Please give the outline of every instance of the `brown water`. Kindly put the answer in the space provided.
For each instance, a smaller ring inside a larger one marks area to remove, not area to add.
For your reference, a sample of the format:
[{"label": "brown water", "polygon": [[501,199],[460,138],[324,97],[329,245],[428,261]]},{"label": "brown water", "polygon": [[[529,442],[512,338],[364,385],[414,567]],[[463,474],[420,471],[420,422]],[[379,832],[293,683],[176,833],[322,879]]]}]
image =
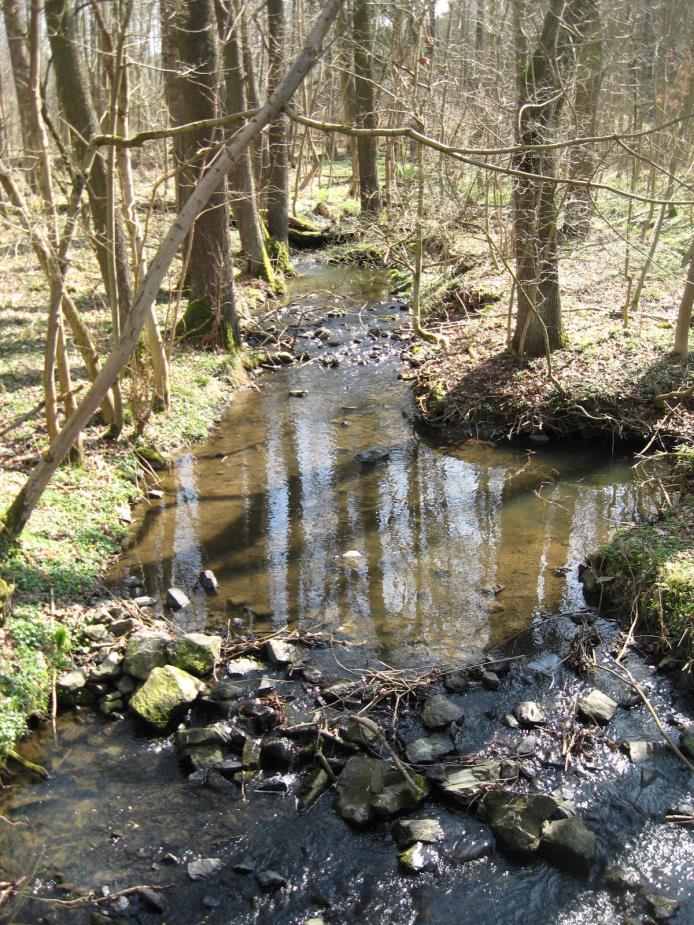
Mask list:
[{"label": "brown water", "polygon": [[[578,609],[584,605],[576,568],[583,555],[604,540],[613,528],[636,517],[639,504],[629,459],[611,457],[606,447],[581,444],[531,450],[472,441],[456,446],[439,446],[413,428],[413,409],[409,386],[397,378],[403,344],[398,338],[368,336],[367,329],[399,334],[409,316],[390,298],[383,277],[307,259],[290,291],[290,305],[280,324],[301,319],[299,339],[315,357],[311,362],[265,374],[257,389],[236,396],[215,434],[202,446],[179,456],[172,472],[163,479],[164,498],[142,512],[119,576],[129,572],[142,576],[148,593],[160,598],[171,584],[183,588],[194,603],[178,621],[192,628],[225,626],[229,619],[242,620],[245,629],[317,621],[365,643],[386,660],[455,658],[467,649],[491,647],[528,625],[537,612]],[[195,583],[201,568],[212,568],[220,582],[220,595],[209,599]],[[377,444],[390,448],[389,459],[374,465],[359,464],[354,455]],[[340,346],[325,346],[303,335],[324,324],[340,339]],[[338,356],[339,367],[327,367],[319,361]],[[341,318],[327,317],[335,308],[348,312]],[[292,390],[306,390],[306,397],[289,397]]]}]

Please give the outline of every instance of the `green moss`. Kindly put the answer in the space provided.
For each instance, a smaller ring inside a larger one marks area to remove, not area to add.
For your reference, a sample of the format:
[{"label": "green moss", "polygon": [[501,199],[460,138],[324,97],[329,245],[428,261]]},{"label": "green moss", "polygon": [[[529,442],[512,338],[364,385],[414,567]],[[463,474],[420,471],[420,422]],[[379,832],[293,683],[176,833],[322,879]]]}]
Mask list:
[{"label": "green moss", "polygon": [[267,235],[266,238],[266,247],[269,255],[273,263],[276,274],[294,276],[295,270],[291,262],[287,245]]}]

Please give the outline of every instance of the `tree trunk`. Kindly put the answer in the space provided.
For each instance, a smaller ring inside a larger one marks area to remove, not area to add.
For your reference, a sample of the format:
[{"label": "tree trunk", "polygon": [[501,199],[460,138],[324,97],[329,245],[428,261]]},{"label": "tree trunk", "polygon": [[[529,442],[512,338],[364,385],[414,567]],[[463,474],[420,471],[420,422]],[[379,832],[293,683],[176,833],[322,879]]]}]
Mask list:
[{"label": "tree trunk", "polygon": [[[280,112],[271,124],[268,133],[269,153],[267,182],[265,190],[267,213],[267,230],[277,249],[278,266],[288,259],[288,138],[287,117]],[[271,95],[279,84],[285,65],[286,25],[284,7],[284,0],[268,0],[267,6],[268,26],[268,91]]]},{"label": "tree trunk", "polygon": [[[164,86],[164,94],[171,124],[175,126],[185,123],[177,75],[178,65],[178,57],[176,45],[176,0],[160,0],[161,56]],[[173,159],[175,167],[180,167],[185,159],[185,139],[179,135],[172,138]],[[183,196],[181,190],[181,174],[177,169],[174,180],[177,211],[183,205]]]},{"label": "tree trunk", "polygon": [[[239,345],[240,335],[236,311],[229,234],[229,218],[225,183],[223,179],[210,197],[205,210],[197,219],[192,232],[188,273],[190,296],[189,312],[183,320],[182,329],[195,336],[201,335],[228,350]],[[188,0],[176,14],[176,38],[179,62],[182,69],[178,76],[179,92],[184,123],[218,117],[219,61],[217,31],[212,0]],[[181,179],[181,195],[186,202],[214,157],[211,152],[219,139],[217,129],[200,128],[185,135],[185,164]]]},{"label": "tree trunk", "polygon": [[694,240],[693,238],[687,255],[688,263],[688,273],[679,308],[676,327],[674,346],[675,354],[686,359],[689,351],[689,336],[694,300]]},{"label": "tree trunk", "polygon": [[[274,273],[267,253],[257,206],[255,184],[251,161],[251,154],[248,149],[232,167],[228,178],[231,206],[237,225],[248,273],[274,285]],[[215,6],[222,45],[227,114],[245,111],[247,107],[244,80],[238,3],[230,0],[229,9],[225,9],[221,0],[216,0]]]},{"label": "tree trunk", "polygon": [[[355,0],[353,11],[354,65],[355,83],[356,119],[358,128],[377,129],[377,121],[375,112],[372,52],[373,41],[370,12],[370,0]],[[365,213],[377,213],[382,206],[377,164],[377,139],[372,136],[359,136],[358,141],[358,153],[361,209]]]},{"label": "tree trunk", "polygon": [[[518,353],[537,357],[562,345],[562,323],[557,250],[557,209],[555,201],[555,183],[540,179],[536,176],[551,177],[555,175],[555,153],[551,150],[538,151],[531,148],[551,141],[565,98],[565,87],[575,60],[576,44],[594,21],[596,14],[595,0],[553,0],[544,20],[541,36],[524,69],[520,81],[518,116],[519,143],[529,149],[513,157],[513,168],[530,175],[515,180],[513,189],[514,233],[518,291],[518,309],[512,347]],[[517,38],[517,48],[523,45]]]},{"label": "tree trunk", "polygon": [[40,141],[33,115],[33,106],[31,96],[30,63],[26,38],[26,24],[20,0],[3,0],[3,12],[13,78],[17,98],[19,117],[24,144],[25,164],[31,186],[37,192],[40,188],[39,159]]}]

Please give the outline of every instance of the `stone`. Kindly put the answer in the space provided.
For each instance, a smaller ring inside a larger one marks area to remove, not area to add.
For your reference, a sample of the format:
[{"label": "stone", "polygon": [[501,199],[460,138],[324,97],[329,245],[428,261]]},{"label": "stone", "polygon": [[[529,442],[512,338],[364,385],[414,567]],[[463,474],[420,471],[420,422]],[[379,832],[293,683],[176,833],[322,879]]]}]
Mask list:
[{"label": "stone", "polygon": [[366,727],[352,717],[349,717],[344,728],[344,739],[362,747],[369,747],[378,740],[378,733],[374,730]]},{"label": "stone", "polygon": [[526,726],[531,726],[542,725],[546,723],[545,715],[539,705],[533,701],[520,701],[514,708],[513,713],[520,724]]},{"label": "stone", "polygon": [[242,735],[242,743],[244,739],[241,732],[235,727],[221,723],[217,723],[209,726],[201,727],[180,728],[176,731],[174,740],[177,751],[211,745],[226,746],[237,744],[237,736]]},{"label": "stone", "polygon": [[694,761],[694,726],[682,732],[680,738],[679,747],[683,754],[690,759]]},{"label": "stone", "polygon": [[140,608],[155,607],[158,601],[153,597],[144,595],[143,596],[139,596],[133,599],[133,603]]},{"label": "stone", "polygon": [[467,767],[446,769],[442,779],[438,785],[443,794],[462,806],[467,807],[487,786],[497,784],[501,776],[501,762],[492,760],[486,760]]},{"label": "stone", "polygon": [[202,677],[212,673],[221,652],[221,636],[190,632],[168,644],[167,653],[169,662],[179,668],[192,674]]},{"label": "stone", "polygon": [[482,674],[482,682],[485,688],[494,691],[498,690],[500,686],[500,677],[494,672],[486,669]]},{"label": "stone", "polygon": [[267,704],[259,700],[254,699],[246,702],[242,705],[242,714],[255,721],[261,731],[268,731],[278,724],[281,719],[280,714]]},{"label": "stone", "polygon": [[614,892],[622,893],[638,891],[642,886],[642,882],[638,874],[626,870],[618,866],[611,866],[605,872],[604,879],[604,883],[607,888]]},{"label": "stone", "polygon": [[189,862],[187,866],[187,872],[190,879],[194,881],[208,878],[214,874],[222,868],[223,864],[222,860],[218,858],[205,858]]},{"label": "stone", "polygon": [[504,715],[503,723],[509,728],[514,729],[518,729],[520,725],[516,717],[511,713]]},{"label": "stone", "polygon": [[274,892],[287,886],[287,880],[281,875],[274,870],[266,869],[267,870],[256,871],[255,876],[260,889],[264,892]]},{"label": "stone", "polygon": [[583,719],[589,722],[594,722],[602,724],[609,723],[616,711],[618,704],[611,698],[601,691],[595,688],[578,701],[577,707],[578,715]]},{"label": "stone", "polygon": [[229,661],[226,665],[227,674],[231,677],[244,677],[255,672],[260,672],[264,670],[263,664],[255,659],[244,657]]},{"label": "stone", "polygon": [[464,671],[456,671],[444,676],[444,685],[448,691],[462,693],[470,689],[470,677],[468,673]]},{"label": "stone", "polygon": [[219,588],[219,583],[214,573],[211,569],[207,569],[200,572],[198,579],[200,585],[207,594],[213,595],[217,593]]},{"label": "stone", "polygon": [[508,850],[521,853],[531,853],[537,850],[541,841],[543,824],[553,816],[557,809],[557,802],[551,797],[533,794],[521,794],[508,791],[489,792],[484,799],[484,806],[492,829],[495,835]]},{"label": "stone", "polygon": [[450,754],[455,747],[449,735],[437,733],[427,737],[420,738],[408,744],[405,750],[408,762],[414,764],[427,763],[435,761],[444,756]]},{"label": "stone", "polygon": [[90,674],[90,681],[104,682],[107,681],[114,681],[122,674],[122,668],[123,656],[115,651],[109,653],[108,656],[93,669]]},{"label": "stone", "polygon": [[224,759],[215,766],[215,770],[223,777],[228,780],[233,780],[238,773],[243,770],[242,762],[236,759],[228,758],[229,759]]},{"label": "stone", "polygon": [[411,819],[407,820],[398,820],[392,830],[393,837],[399,847],[405,848],[417,842],[430,844],[434,844],[443,840],[444,832],[438,820],[434,819]]},{"label": "stone", "polygon": [[190,605],[190,600],[182,590],[175,587],[172,587],[166,590],[165,603],[167,607],[173,610],[177,610],[184,609]]},{"label": "stone", "polygon": [[160,731],[165,731],[182,711],[190,705],[198,696],[199,686],[197,679],[184,671],[172,665],[154,668],[145,682],[133,696],[130,701],[130,707],[143,721]]},{"label": "stone", "polygon": [[439,855],[432,846],[417,842],[409,848],[401,852],[398,856],[399,863],[405,870],[411,873],[417,873],[433,871],[437,870],[439,865]]},{"label": "stone", "polygon": [[356,454],[355,460],[362,465],[373,465],[387,460],[391,454],[391,449],[383,445],[377,445]]},{"label": "stone", "polygon": [[120,694],[126,697],[130,695],[135,690],[136,684],[135,679],[128,675],[122,675],[115,683],[116,689]]},{"label": "stone", "polygon": [[521,737],[514,750],[519,757],[529,757],[534,755],[538,744],[536,735],[532,734],[528,734]]},{"label": "stone", "polygon": [[124,672],[140,680],[146,680],[153,669],[163,667],[167,662],[167,647],[170,641],[170,637],[164,633],[142,630],[130,636],[126,648],[122,667]]},{"label": "stone", "polygon": [[632,763],[640,763],[647,760],[654,752],[656,743],[649,741],[628,741],[625,745],[627,752]]},{"label": "stone", "polygon": [[250,770],[257,770],[260,768],[261,748],[261,740],[248,737],[245,741],[243,748],[241,759],[244,768]]},{"label": "stone", "polygon": [[143,582],[140,576],[134,575],[129,575],[124,578],[122,584],[129,589],[143,587]]},{"label": "stone", "polygon": [[347,682],[337,682],[323,689],[322,696],[327,703],[333,703],[345,700],[355,696],[354,692],[355,686],[353,682],[345,681]]},{"label": "stone", "polygon": [[102,641],[108,638],[109,634],[109,629],[103,624],[99,623],[84,625],[81,631],[84,638],[91,641]]},{"label": "stone", "polygon": [[109,629],[113,636],[118,638],[130,635],[134,630],[136,626],[136,621],[132,618],[124,618],[122,619],[114,620],[110,625]]},{"label": "stone", "polygon": [[236,700],[247,695],[249,690],[248,684],[225,679],[217,681],[209,692],[208,699],[212,701],[227,701]]},{"label": "stone", "polygon": [[422,714],[422,721],[425,726],[430,729],[435,729],[450,725],[453,722],[460,722],[463,718],[463,712],[461,707],[452,700],[441,695],[435,695],[426,701]]},{"label": "stone", "polygon": [[676,900],[650,891],[644,890],[643,897],[653,916],[658,922],[664,922],[675,916],[681,904]]},{"label": "stone", "polygon": [[280,639],[269,639],[265,645],[265,654],[272,665],[279,666],[283,666],[291,663],[296,660],[297,654],[295,646]]},{"label": "stone", "polygon": [[191,747],[183,750],[179,754],[179,758],[187,763],[193,771],[206,771],[222,762],[224,756],[219,746],[214,744]]},{"label": "stone", "polygon": [[86,671],[82,668],[77,668],[59,675],[56,682],[57,691],[59,696],[65,699],[69,699],[85,686],[87,679]]},{"label": "stone", "polygon": [[455,845],[451,854],[451,859],[456,863],[461,864],[470,862],[481,858],[490,855],[493,849],[493,840],[490,835],[480,834],[460,839]]},{"label": "stone", "polygon": [[[395,766],[381,759],[358,756],[351,756],[337,780],[335,808],[340,816],[357,825],[365,825],[376,817],[392,815],[415,806],[421,801],[422,795],[416,794]],[[420,778],[419,782],[424,789],[424,782]]]},{"label": "stone", "polygon": [[327,773],[323,768],[315,767],[306,774],[302,781],[297,794],[297,807],[300,812],[311,807],[327,789],[330,783],[330,779]]},{"label": "stone", "polygon": [[262,740],[261,747],[261,764],[263,768],[275,769],[277,770],[286,771],[291,769],[296,759],[296,749],[291,740],[281,737],[269,737]]},{"label": "stone", "polygon": [[165,913],[166,907],[166,903],[162,894],[147,886],[143,886],[138,889],[137,894],[140,899],[147,910],[159,914]]},{"label": "stone", "polygon": [[575,815],[568,818],[545,822],[542,827],[541,845],[551,862],[573,873],[587,875],[590,871],[596,854],[596,835],[588,828],[580,817]]}]

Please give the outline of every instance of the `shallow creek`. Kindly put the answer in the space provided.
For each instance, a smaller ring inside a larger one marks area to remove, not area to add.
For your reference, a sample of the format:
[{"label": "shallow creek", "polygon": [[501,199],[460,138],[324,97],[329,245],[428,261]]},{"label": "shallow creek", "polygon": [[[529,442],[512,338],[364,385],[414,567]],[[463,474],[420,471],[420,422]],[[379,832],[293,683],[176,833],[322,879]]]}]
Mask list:
[{"label": "shallow creek", "polygon": [[[88,711],[59,718],[57,745],[48,729],[37,734],[23,752],[46,766],[51,778],[43,783],[22,778],[0,795],[0,812],[15,826],[0,823],[0,878],[27,875],[32,894],[13,922],[304,923],[320,915],[326,924],[458,925],[462,923],[618,923],[629,905],[604,888],[600,870],[618,863],[651,889],[682,902],[672,922],[694,921],[690,880],[694,851],[692,831],[664,821],[665,812],[691,797],[691,778],[672,755],[658,747],[646,761],[634,764],[614,743],[659,739],[654,723],[643,706],[622,707],[589,754],[564,768],[559,728],[585,684],[562,665],[576,627],[568,615],[585,608],[576,564],[616,526],[637,516],[645,503],[632,482],[631,461],[594,446],[493,447],[477,441],[442,447],[416,429],[408,385],[398,379],[408,317],[382,277],[304,258],[278,327],[300,318],[297,345],[314,359],[262,375],[255,389],[236,396],[215,434],[202,446],[180,455],[160,486],[164,495],[138,513],[130,547],[113,576],[113,593],[126,593],[125,577],[138,575],[147,594],[160,599],[172,584],[187,591],[192,605],[174,618],[180,628],[248,632],[283,626],[318,627],[352,643],[346,650],[315,650],[316,665],[336,678],[379,660],[391,666],[456,664],[484,651],[520,656],[495,692],[477,684],[459,697],[466,719],[455,741],[459,754],[493,748],[514,752],[523,733],[501,723],[518,700],[537,700],[551,719],[527,759],[531,785],[546,793],[561,789],[598,836],[598,857],[590,881],[554,868],[541,857],[523,861],[499,850],[463,864],[453,846],[490,835],[485,824],[457,808],[431,800],[411,815],[439,819],[445,834],[438,872],[403,875],[387,822],[357,831],[334,814],[329,792],[302,815],[295,808],[293,775],[286,775],[289,792],[264,792],[262,784],[242,796],[191,786],[177,764],[172,740],[144,738],[129,719],[107,723]],[[689,722],[685,700],[635,654],[627,662],[672,730]],[[116,891],[139,884],[157,885],[166,902],[165,914],[154,912],[136,895],[99,907],[67,907],[44,901],[91,889]],[[282,891],[265,895],[243,866],[276,870],[289,882]],[[190,881],[185,862],[210,857],[222,859],[222,870],[206,881]],[[218,596],[208,597],[195,584],[201,568],[212,568],[221,584]],[[629,692],[606,674],[593,682],[626,705]],[[423,734],[412,716],[397,730],[405,742]],[[617,629],[600,619],[604,659]],[[377,461],[359,462],[355,456],[378,445]],[[326,327],[324,340],[307,335]]]}]

